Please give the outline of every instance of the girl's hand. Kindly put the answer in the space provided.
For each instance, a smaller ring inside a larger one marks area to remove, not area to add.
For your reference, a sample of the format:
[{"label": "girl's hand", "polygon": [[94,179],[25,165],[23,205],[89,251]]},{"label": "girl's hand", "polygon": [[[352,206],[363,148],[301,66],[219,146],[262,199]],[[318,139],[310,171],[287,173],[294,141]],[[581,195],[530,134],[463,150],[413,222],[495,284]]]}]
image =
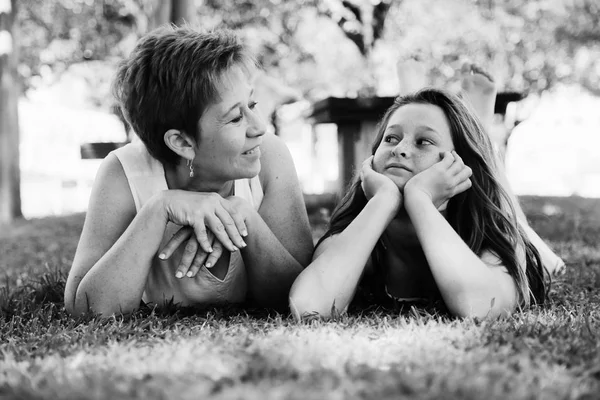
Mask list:
[{"label": "girl's hand", "polygon": [[462,160],[455,151],[441,153],[442,160],[411,178],[405,186],[404,191],[405,197],[421,194],[427,196],[432,202],[437,209],[454,196],[465,191],[471,187],[471,182],[469,178],[472,174],[472,170],[464,164]]},{"label": "girl's hand", "polygon": [[360,174],[361,187],[368,201],[377,194],[380,194],[389,196],[398,203],[398,209],[401,205],[402,199],[402,195],[396,184],[389,178],[373,170],[372,165],[373,155],[363,162]]},{"label": "girl's hand", "polygon": [[165,199],[165,209],[168,220],[176,224],[192,228],[201,249],[208,254],[213,252],[213,240],[209,238],[208,231],[213,233],[217,241],[223,244],[224,248],[232,252],[247,246],[242,237],[248,235],[244,219],[237,203],[228,200],[215,193],[204,193],[173,190],[167,192]]}]

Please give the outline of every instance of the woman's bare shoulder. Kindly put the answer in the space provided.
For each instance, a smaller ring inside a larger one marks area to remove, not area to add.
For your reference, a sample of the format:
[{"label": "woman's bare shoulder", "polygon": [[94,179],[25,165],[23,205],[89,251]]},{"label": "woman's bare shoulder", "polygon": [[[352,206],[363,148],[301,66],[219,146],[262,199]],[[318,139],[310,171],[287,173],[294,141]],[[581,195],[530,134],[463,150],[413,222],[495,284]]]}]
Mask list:
[{"label": "woman's bare shoulder", "polygon": [[280,137],[269,133],[264,135],[263,141],[261,145],[261,169],[259,176],[263,187],[268,187],[271,182],[276,181],[281,178],[286,178],[292,176],[297,180],[294,163],[289,150],[284,141]]}]

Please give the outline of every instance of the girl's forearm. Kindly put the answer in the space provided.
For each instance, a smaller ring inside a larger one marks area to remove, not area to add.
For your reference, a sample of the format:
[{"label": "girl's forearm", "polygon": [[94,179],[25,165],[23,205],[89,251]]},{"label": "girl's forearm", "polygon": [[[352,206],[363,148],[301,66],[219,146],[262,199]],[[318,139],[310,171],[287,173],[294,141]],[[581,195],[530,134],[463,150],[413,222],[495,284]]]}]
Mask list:
[{"label": "girl's forearm", "polygon": [[426,195],[405,193],[405,207],[413,224],[434,278],[446,305],[453,314],[463,317],[470,316],[477,316],[496,315],[514,307],[515,293],[509,289],[512,283],[503,280],[501,284],[496,279],[498,275],[492,273],[491,269],[472,251],[436,208]]},{"label": "girl's forearm", "polygon": [[146,283],[152,261],[162,240],[167,221],[164,205],[165,196],[161,194],[156,196],[147,203],[134,218],[130,225],[107,253],[99,260],[95,264],[82,279],[77,288],[73,310],[76,315],[90,310],[103,315],[110,315],[121,312],[126,313],[133,311],[139,306]]},{"label": "girl's forearm", "polygon": [[321,251],[317,248],[313,261],[299,276],[293,284],[290,294],[290,303],[291,311],[298,320],[306,314],[317,314],[323,317],[330,317],[333,306],[339,312],[344,312],[352,299],[365,266],[378,240],[396,213],[399,205],[399,199],[384,195],[375,195],[367,204],[356,218],[341,233],[330,239],[325,248]]}]

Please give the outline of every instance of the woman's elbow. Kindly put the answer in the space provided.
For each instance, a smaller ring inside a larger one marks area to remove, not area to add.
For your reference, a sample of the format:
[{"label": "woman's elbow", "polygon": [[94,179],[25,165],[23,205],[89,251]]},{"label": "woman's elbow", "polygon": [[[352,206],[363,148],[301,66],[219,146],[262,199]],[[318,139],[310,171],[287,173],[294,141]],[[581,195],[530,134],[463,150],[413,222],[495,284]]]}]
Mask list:
[{"label": "woman's elbow", "polygon": [[102,301],[102,298],[92,302],[87,292],[83,292],[76,295],[65,296],[65,310],[72,316],[77,317],[88,314],[104,317],[108,317],[117,314],[126,315],[124,314],[129,314],[137,309],[139,304],[126,304],[116,303],[113,301]]}]

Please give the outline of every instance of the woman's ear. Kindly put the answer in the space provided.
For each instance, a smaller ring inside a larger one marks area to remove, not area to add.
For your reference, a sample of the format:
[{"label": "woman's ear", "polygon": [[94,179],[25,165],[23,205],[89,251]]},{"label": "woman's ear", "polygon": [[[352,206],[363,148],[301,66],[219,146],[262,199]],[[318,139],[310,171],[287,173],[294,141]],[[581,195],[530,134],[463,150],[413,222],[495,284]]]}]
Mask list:
[{"label": "woman's ear", "polygon": [[180,156],[184,158],[189,160],[195,158],[195,141],[182,131],[174,129],[170,129],[164,133],[164,141],[167,146],[174,152]]}]

